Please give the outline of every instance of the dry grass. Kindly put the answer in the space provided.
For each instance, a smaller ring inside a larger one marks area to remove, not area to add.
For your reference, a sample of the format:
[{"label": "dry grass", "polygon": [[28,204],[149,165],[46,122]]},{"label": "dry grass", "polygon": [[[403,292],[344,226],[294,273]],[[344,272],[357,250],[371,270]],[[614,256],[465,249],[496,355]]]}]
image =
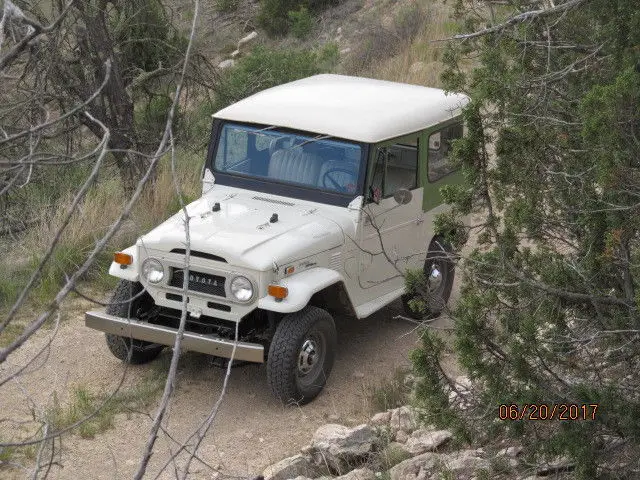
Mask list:
[{"label": "dry grass", "polygon": [[440,76],[443,70],[443,65],[441,61],[441,56],[446,43],[436,42],[451,35],[451,23],[449,19],[450,13],[446,5],[434,1],[418,18],[423,22],[423,28],[417,30],[412,42],[395,55],[389,57],[375,64],[372,68],[375,77],[380,79],[434,87],[441,86]]},{"label": "dry grass", "polygon": [[[98,182],[87,194],[79,209],[73,216],[30,298],[36,305],[49,301],[59,288],[63,279],[82,263],[99,239],[119,215],[126,202],[116,170],[105,169]],[[0,280],[0,310],[8,309],[34,269],[42,258],[55,234],[62,224],[65,215],[72,201],[73,195],[69,194],[60,199],[52,213],[11,246],[11,255],[0,259],[0,267],[5,274]],[[89,276],[93,279],[104,278],[113,251],[131,245],[138,236],[143,234],[179,210],[179,202],[173,185],[168,156],[160,165],[156,183],[145,192],[134,209],[130,218],[112,241],[109,251],[104,252]],[[178,180],[187,204],[200,196],[200,175],[204,154],[182,153],[177,154],[178,159],[176,168]]]}]

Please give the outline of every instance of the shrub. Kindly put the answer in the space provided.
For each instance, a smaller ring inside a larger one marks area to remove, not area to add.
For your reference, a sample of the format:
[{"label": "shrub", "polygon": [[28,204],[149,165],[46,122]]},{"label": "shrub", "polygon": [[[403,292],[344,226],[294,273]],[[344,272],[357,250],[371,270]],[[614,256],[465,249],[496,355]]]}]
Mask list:
[{"label": "shrub", "polygon": [[291,33],[296,37],[302,39],[308,36],[313,26],[313,18],[307,8],[302,6],[297,10],[288,11],[288,15],[290,23]]},{"label": "shrub", "polygon": [[[304,8],[304,22],[306,22],[310,31],[312,21],[312,17],[311,13],[315,13],[329,6],[338,4],[341,0],[262,0],[258,20],[259,24],[272,36],[283,36],[287,34],[290,29],[295,30],[294,25],[301,20],[294,15],[300,13]],[[294,17],[290,17],[293,11]],[[294,35],[298,35],[294,30]]]},{"label": "shrub", "polygon": [[217,0],[215,4],[215,8],[220,12],[224,13],[228,13],[237,10],[239,4],[239,0]]},{"label": "shrub", "polygon": [[214,105],[215,111],[259,91],[284,83],[333,69],[337,63],[338,57],[337,45],[330,44],[321,50],[273,50],[262,47],[255,48],[252,54],[241,59],[236,66],[223,73],[215,85],[216,99]]}]

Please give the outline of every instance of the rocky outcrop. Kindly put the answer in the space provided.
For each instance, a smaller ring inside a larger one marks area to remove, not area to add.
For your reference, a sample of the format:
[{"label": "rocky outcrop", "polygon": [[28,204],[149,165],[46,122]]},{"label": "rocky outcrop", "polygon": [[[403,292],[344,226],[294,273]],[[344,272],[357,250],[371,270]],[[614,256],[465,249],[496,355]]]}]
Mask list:
[{"label": "rocky outcrop", "polygon": [[470,480],[484,472],[486,474],[490,466],[488,461],[480,456],[476,450],[464,450],[446,454],[439,454],[430,452],[422,454],[404,461],[393,467],[390,471],[391,480],[408,480],[427,479],[436,474],[442,472],[446,472],[453,478],[460,480]]},{"label": "rocky outcrop", "polygon": [[336,424],[328,424],[317,429],[313,436],[311,447],[311,452],[317,464],[325,464],[334,471],[339,472],[348,471],[348,467],[361,463],[372,450],[376,441],[376,436],[372,428],[366,424],[351,428]]},{"label": "rocky outcrop", "polygon": [[263,473],[264,480],[285,480],[300,477],[312,478],[320,473],[318,469],[311,461],[310,457],[302,455],[296,455],[284,459],[266,468]]},{"label": "rocky outcrop", "polygon": [[452,433],[447,430],[435,430],[419,429],[413,432],[406,442],[405,447],[406,451],[412,455],[418,455],[427,452],[433,451],[444,444],[452,438]]},{"label": "rocky outcrop", "polygon": [[[452,444],[453,432],[419,424],[422,411],[406,406],[374,415],[369,423],[350,428],[336,423],[326,424],[317,429],[313,435],[311,444],[302,448],[300,454],[285,459],[265,469],[263,475],[265,480],[331,480],[373,480],[388,476],[393,480],[429,480],[444,477],[459,480],[476,480],[480,478],[492,478],[499,473],[501,478],[533,480],[545,475],[561,475],[572,470],[573,466],[566,458],[555,459],[532,470],[530,465],[522,466],[522,447],[505,444],[491,456],[482,449],[455,450]],[[464,397],[468,388],[467,380],[462,377],[458,383],[460,391]],[[498,471],[493,471],[492,466],[497,466]],[[505,468],[511,473],[505,475]],[[534,471],[538,476],[530,476]]]}]

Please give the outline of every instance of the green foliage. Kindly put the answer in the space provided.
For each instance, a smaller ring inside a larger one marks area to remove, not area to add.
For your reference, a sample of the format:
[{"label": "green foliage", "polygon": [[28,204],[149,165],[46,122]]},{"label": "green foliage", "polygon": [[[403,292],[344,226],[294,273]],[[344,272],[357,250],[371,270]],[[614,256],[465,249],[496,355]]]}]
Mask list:
[{"label": "green foliage", "polygon": [[158,0],[131,0],[118,5],[118,7],[111,10],[111,28],[115,41],[119,45],[120,65],[125,71],[125,77],[134,78],[140,71],[149,72],[163,66],[167,67],[175,63],[186,47],[187,39],[174,28],[163,4]]},{"label": "green foliage", "polygon": [[284,36],[292,29],[295,36],[302,38],[307,35],[311,28],[312,24],[312,17],[311,13],[315,13],[328,6],[337,4],[341,0],[261,0],[258,21],[263,28],[272,36]]},{"label": "green foliage", "polygon": [[333,69],[337,63],[339,53],[335,44],[329,44],[320,50],[274,50],[261,47],[256,47],[251,54],[241,59],[236,66],[223,73],[215,88],[216,98],[214,106],[214,111],[226,106],[261,90],[291,81]]},{"label": "green foliage", "polygon": [[313,26],[313,18],[308,9],[304,6],[300,6],[298,10],[292,10],[288,12],[291,33],[296,37],[300,39],[306,38],[310,33]]},{"label": "green foliage", "polygon": [[[640,195],[640,74],[639,69],[640,13],[634,0],[593,0],[561,13],[530,17],[528,21],[447,48],[443,58],[449,67],[443,77],[447,89],[466,91],[472,100],[465,112],[468,135],[454,146],[454,160],[460,163],[471,191],[452,186],[442,191],[444,198],[453,204],[453,213],[437,218],[437,231],[451,230],[467,213],[476,213],[478,246],[465,261],[465,278],[453,316],[455,320],[455,351],[466,374],[475,382],[474,407],[463,410],[449,403],[447,383],[438,364],[441,348],[435,335],[427,331],[412,359],[422,379],[417,395],[438,421],[479,442],[492,441],[499,437],[513,438],[527,445],[529,460],[536,463],[564,454],[576,462],[576,478],[627,478],[635,474],[640,456],[640,382],[636,374],[640,353],[635,335],[639,327],[640,223],[637,206]],[[534,422],[529,421],[495,422],[497,406],[501,404],[600,404],[595,420]],[[484,28],[491,20],[482,20],[470,12],[471,1],[459,0],[459,26],[464,32]],[[499,11],[501,19],[515,12]],[[615,473],[606,465],[616,465]]]},{"label": "green foliage", "polygon": [[217,10],[223,13],[228,13],[237,10],[239,5],[239,0],[216,0],[215,6]]}]

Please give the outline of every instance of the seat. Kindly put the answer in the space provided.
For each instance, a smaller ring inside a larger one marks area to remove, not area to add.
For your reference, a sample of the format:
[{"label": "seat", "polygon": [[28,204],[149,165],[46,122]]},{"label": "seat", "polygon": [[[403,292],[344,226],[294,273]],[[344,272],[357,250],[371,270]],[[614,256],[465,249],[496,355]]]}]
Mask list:
[{"label": "seat", "polygon": [[295,147],[277,150],[272,154],[268,171],[268,176],[273,179],[295,183],[316,186],[320,167],[320,159],[318,156],[304,152],[303,147]]}]

